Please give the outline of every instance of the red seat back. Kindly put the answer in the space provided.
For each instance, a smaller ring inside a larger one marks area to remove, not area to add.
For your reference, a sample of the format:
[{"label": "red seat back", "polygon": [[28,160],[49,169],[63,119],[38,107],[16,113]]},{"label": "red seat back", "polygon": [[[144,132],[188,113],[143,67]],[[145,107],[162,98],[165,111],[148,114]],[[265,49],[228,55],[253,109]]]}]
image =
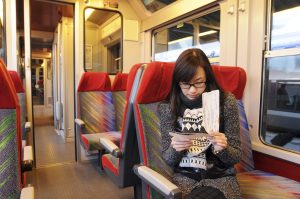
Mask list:
[{"label": "red seat back", "polygon": [[112,86],[112,91],[126,91],[127,85],[128,74],[126,73],[117,73],[114,79]]},{"label": "red seat back", "polygon": [[217,81],[221,87],[225,91],[229,91],[235,95],[236,99],[241,99],[243,95],[244,90],[246,83],[246,73],[243,68],[235,66],[213,66],[213,71]]}]

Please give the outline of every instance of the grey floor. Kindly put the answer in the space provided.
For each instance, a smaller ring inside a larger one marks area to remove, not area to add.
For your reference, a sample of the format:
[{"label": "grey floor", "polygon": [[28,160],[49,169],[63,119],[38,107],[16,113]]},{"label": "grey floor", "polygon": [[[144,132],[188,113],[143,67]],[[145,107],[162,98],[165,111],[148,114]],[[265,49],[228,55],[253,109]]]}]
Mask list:
[{"label": "grey floor", "polygon": [[107,177],[105,173],[102,173],[97,170],[96,164],[88,163],[70,163],[64,165],[40,168],[36,169],[29,174],[27,178],[27,182],[33,185],[35,189],[35,198],[38,199],[93,199],[97,198],[102,199],[134,199],[133,189],[132,187],[120,189]]},{"label": "grey floor", "polygon": [[130,199],[134,198],[133,188],[131,187],[123,189],[119,189],[108,177],[104,172],[99,171],[96,162],[76,163],[75,160],[75,155],[74,142],[68,143],[64,143],[63,139],[57,134],[52,126],[39,126],[35,128],[35,136],[36,158],[37,168],[30,172],[26,172],[26,184],[30,184],[35,187],[35,199],[93,199],[97,198],[102,199]]},{"label": "grey floor", "polygon": [[65,143],[62,137],[56,133],[53,126],[49,125],[47,126],[36,126],[35,129],[35,140],[36,162],[36,166],[39,167],[54,165],[60,163],[71,162],[75,162],[75,147],[74,142],[69,142]]}]

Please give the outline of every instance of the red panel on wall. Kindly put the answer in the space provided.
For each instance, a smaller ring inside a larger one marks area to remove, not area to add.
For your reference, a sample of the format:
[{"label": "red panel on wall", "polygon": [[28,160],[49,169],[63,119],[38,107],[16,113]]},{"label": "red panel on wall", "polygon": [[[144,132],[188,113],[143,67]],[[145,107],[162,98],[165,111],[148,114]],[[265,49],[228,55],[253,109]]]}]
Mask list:
[{"label": "red panel on wall", "polygon": [[290,162],[277,158],[264,154],[254,151],[253,152],[253,157],[255,166],[255,170],[256,169],[268,172],[294,180],[300,182],[300,165]]}]

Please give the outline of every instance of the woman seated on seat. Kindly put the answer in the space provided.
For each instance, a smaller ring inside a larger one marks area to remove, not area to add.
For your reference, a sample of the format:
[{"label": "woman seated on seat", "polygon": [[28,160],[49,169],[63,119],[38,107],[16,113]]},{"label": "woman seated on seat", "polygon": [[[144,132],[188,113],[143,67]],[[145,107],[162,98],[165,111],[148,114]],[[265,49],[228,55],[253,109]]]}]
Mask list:
[{"label": "woman seated on seat", "polygon": [[[159,105],[159,110],[161,122],[162,150],[162,156],[167,163],[174,168],[173,182],[181,189],[185,198],[240,198],[240,194],[239,185],[237,181],[234,165],[239,162],[241,155],[239,132],[239,118],[237,105],[234,95],[223,91],[216,81],[212,68],[206,55],[199,49],[188,49],[180,55],[175,64],[172,83],[172,87],[166,102]],[[215,132],[206,132],[203,126],[203,117],[202,94],[215,90],[219,90],[220,102],[219,131]],[[177,132],[174,134],[191,133],[203,133],[204,137],[190,138],[182,136],[175,136],[171,132]]]}]

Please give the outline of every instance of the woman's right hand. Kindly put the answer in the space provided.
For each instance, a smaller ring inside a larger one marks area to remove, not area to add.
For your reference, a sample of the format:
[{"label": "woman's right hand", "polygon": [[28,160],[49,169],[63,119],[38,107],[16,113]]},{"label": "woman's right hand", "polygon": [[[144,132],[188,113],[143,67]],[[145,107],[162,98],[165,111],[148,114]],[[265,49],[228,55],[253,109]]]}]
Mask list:
[{"label": "woman's right hand", "polygon": [[192,144],[192,141],[190,139],[182,137],[177,136],[173,136],[171,139],[171,145],[175,150],[179,152],[181,151],[188,150]]}]

